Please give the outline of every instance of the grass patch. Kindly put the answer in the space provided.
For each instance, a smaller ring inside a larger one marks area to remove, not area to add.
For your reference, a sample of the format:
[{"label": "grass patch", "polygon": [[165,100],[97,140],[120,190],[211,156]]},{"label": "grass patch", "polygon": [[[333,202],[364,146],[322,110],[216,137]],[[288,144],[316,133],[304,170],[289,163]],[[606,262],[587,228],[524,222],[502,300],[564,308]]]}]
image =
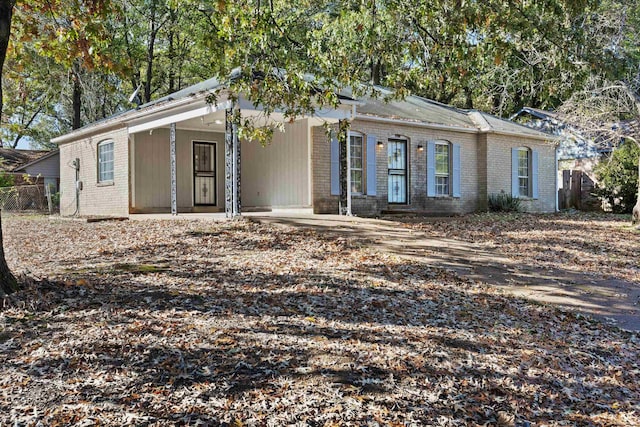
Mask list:
[{"label": "grass patch", "polygon": [[112,269],[121,271],[126,272],[138,274],[146,274],[157,273],[166,271],[170,270],[170,267],[166,265],[140,264],[123,263],[113,264]]}]

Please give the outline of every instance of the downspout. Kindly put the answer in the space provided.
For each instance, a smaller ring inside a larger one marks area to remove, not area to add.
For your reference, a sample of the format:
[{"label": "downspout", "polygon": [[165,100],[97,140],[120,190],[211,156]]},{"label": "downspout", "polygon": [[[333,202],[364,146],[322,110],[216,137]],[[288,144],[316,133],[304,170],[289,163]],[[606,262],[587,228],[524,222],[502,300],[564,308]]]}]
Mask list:
[{"label": "downspout", "polygon": [[79,215],[80,211],[80,192],[82,185],[80,179],[79,173],[80,169],[80,159],[76,158],[72,163],[74,167],[75,171],[75,197],[76,207],[75,212],[71,215],[74,216]]}]

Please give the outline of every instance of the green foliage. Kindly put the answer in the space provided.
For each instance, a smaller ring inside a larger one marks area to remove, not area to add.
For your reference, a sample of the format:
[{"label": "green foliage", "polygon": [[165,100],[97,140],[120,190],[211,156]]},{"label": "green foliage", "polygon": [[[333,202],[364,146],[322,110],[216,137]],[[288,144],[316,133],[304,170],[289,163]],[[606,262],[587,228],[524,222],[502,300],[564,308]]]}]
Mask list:
[{"label": "green foliage", "polygon": [[0,187],[9,187],[13,186],[15,181],[14,176],[10,175],[5,172],[0,171]]},{"label": "green foliage", "polygon": [[614,213],[631,213],[638,196],[638,184],[640,148],[637,144],[631,143],[622,144],[622,145],[612,153],[610,158],[601,160],[594,169],[595,174],[598,182],[596,187],[595,194],[609,203]]},{"label": "green foliage", "polygon": [[51,198],[53,206],[57,209],[59,209],[60,205],[60,192],[54,192],[56,193],[52,193]]},{"label": "green foliage", "polygon": [[521,212],[522,210],[521,201],[518,197],[514,197],[510,194],[503,192],[498,193],[490,194],[488,198],[488,205],[489,211],[494,212]]},{"label": "green foliage", "polygon": [[[89,123],[131,106],[126,99],[139,86],[142,101],[152,100],[212,76],[227,83],[231,100],[240,95],[263,107],[266,115],[277,110],[288,119],[311,113],[314,109],[339,105],[338,93],[381,96],[371,89],[370,82],[393,88],[395,98],[414,93],[447,103],[509,115],[524,105],[546,108],[554,107],[584,81],[594,68],[622,74],[624,62],[610,46],[614,27],[601,24],[599,8],[632,7],[630,0],[599,2],[595,0],[546,0],[516,3],[504,0],[456,2],[441,0],[422,2],[411,0],[304,0],[240,1],[218,0],[72,0],[68,2],[32,0],[17,5],[7,86],[11,94],[5,98],[11,105],[3,120],[4,139],[28,138],[44,143],[50,136],[70,130],[74,112],[81,109],[81,123]],[[240,122],[240,136],[265,142],[273,134],[273,125],[264,126],[264,118]],[[82,88],[81,107],[71,94],[78,86]],[[627,21],[637,28],[637,13]],[[233,69],[241,70],[229,81]]]}]

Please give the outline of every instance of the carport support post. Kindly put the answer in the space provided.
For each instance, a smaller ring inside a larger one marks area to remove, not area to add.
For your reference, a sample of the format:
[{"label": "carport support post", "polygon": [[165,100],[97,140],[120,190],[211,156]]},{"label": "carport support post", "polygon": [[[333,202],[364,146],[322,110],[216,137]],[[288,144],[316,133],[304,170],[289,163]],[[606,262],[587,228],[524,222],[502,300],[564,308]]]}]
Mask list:
[{"label": "carport support post", "polygon": [[177,182],[176,159],[176,124],[171,122],[170,129],[170,149],[171,189],[171,215],[177,215]]},{"label": "carport support post", "polygon": [[226,110],[225,117],[225,211],[227,219],[241,215],[240,192],[240,162],[241,158],[240,153],[240,144],[238,138],[238,122],[240,115],[239,111],[235,106]]},{"label": "carport support post", "polygon": [[350,140],[349,136],[350,132],[350,122],[347,120],[340,120],[338,126],[338,133],[340,168],[340,205],[339,214],[350,216],[352,215],[351,208],[351,199],[350,154]]}]

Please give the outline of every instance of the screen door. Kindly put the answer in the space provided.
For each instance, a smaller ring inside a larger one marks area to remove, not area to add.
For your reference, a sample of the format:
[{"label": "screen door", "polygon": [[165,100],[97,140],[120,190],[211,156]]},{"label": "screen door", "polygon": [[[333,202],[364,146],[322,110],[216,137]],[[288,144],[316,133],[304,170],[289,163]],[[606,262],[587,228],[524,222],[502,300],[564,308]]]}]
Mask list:
[{"label": "screen door", "polygon": [[194,188],[194,205],[216,205],[216,144],[204,142],[193,142]]},{"label": "screen door", "polygon": [[388,147],[388,202],[395,204],[407,204],[407,158],[406,154],[407,144],[407,140],[389,140],[387,145]]}]

